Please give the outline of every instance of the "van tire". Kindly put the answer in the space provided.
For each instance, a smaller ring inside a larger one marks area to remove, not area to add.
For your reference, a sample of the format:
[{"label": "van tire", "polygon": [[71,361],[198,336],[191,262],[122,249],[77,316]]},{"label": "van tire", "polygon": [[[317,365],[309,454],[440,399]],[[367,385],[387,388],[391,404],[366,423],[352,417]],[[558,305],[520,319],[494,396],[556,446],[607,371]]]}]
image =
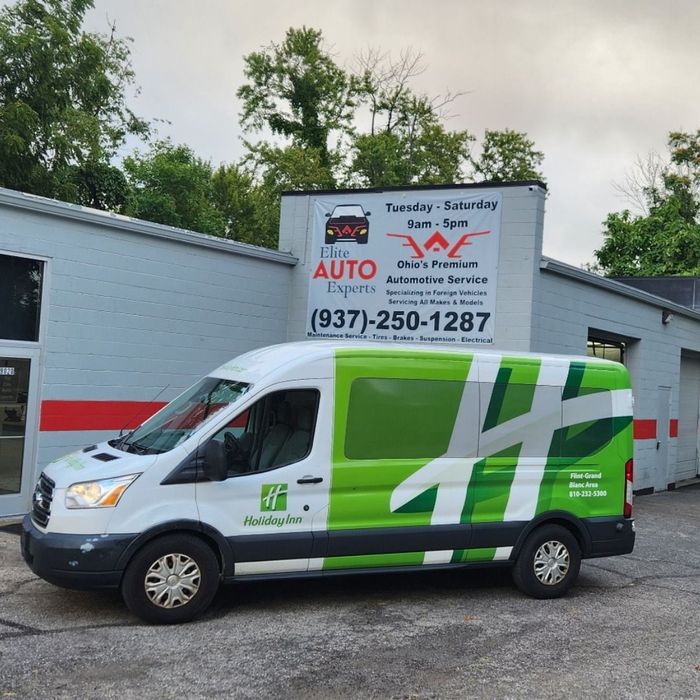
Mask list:
[{"label": "van tire", "polygon": [[528,595],[540,599],[549,599],[563,596],[574,583],[579,573],[581,561],[581,552],[579,544],[574,535],[563,526],[551,524],[539,527],[529,535],[522,548],[513,569],[513,579],[519,590]]},{"label": "van tire", "polygon": [[220,576],[217,557],[208,545],[194,535],[180,534],[163,536],[150,542],[137,552],[127,566],[121,585],[122,596],[127,606],[132,613],[146,622],[158,624],[174,624],[189,621],[201,614],[208,608],[218,589]]}]

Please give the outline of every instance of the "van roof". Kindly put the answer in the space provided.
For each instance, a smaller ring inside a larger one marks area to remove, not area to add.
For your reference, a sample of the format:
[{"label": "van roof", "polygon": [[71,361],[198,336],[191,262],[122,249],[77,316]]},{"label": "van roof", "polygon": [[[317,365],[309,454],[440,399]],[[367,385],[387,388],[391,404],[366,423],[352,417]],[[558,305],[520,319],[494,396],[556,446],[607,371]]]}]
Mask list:
[{"label": "van roof", "polygon": [[538,359],[545,358],[553,363],[576,360],[603,365],[611,369],[626,371],[623,366],[618,363],[596,357],[497,350],[460,345],[377,342],[366,341],[308,340],[280,344],[257,349],[239,356],[226,363],[210,374],[214,376],[253,383],[276,370],[284,370],[285,373],[294,366],[304,365],[312,361],[333,358],[337,351],[350,349],[382,354],[403,353],[407,351],[419,354],[449,354],[457,356],[474,355],[485,358],[517,357]]}]

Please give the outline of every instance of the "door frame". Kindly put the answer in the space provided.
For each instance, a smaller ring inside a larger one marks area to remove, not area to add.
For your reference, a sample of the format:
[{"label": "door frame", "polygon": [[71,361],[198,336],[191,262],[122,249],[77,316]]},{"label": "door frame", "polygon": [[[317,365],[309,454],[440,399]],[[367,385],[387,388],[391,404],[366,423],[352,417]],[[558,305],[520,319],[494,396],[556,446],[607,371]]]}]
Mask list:
[{"label": "door frame", "polygon": [[14,494],[0,495],[0,517],[6,517],[26,513],[29,509],[31,501],[31,495],[37,477],[35,473],[39,431],[41,372],[41,349],[22,347],[0,341],[0,357],[30,359],[30,367],[26,417],[25,422],[25,438],[22,465],[22,470],[19,493]]},{"label": "door frame", "polygon": [[685,422],[682,413],[683,406],[682,399],[683,389],[685,388],[683,371],[684,367],[684,362],[690,362],[700,367],[700,353],[690,352],[682,348],[680,357],[679,378],[678,405],[678,435],[676,457],[673,469],[673,483],[687,479],[692,479],[700,474],[700,395],[697,396],[695,410],[696,419],[694,428],[695,434],[695,452],[694,456],[695,466],[694,473],[689,476],[680,473],[679,466],[680,438],[681,440],[683,426],[681,424]]},{"label": "door frame", "polygon": [[672,387],[668,386],[657,386],[657,421],[656,450],[657,454],[654,484],[655,491],[666,491],[670,482],[670,470],[669,459],[670,455],[669,426],[671,411]]},{"label": "door frame", "polygon": [[25,513],[30,509],[33,486],[38,477],[37,468],[37,455],[40,436],[39,429],[41,398],[41,388],[43,383],[44,365],[44,355],[43,350],[46,346],[49,318],[49,303],[52,269],[52,259],[48,256],[23,250],[0,248],[0,254],[15,257],[40,261],[44,263],[41,292],[38,339],[34,341],[8,340],[0,338],[0,356],[31,359],[25,434],[25,445],[22,466],[22,476],[19,494],[0,496],[0,518]]}]

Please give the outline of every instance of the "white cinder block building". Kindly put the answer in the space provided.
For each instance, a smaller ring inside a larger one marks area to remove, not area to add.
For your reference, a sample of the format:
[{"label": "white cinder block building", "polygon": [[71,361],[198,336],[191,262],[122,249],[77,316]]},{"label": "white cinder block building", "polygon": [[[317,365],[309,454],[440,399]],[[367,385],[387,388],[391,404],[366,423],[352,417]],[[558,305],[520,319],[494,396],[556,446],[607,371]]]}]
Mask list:
[{"label": "white cinder block building", "polygon": [[[112,437],[122,429],[134,426],[208,370],[251,348],[309,337],[313,303],[323,303],[323,286],[310,287],[318,266],[319,236],[334,219],[333,207],[348,204],[375,208],[369,217],[369,245],[341,241],[324,249],[342,259],[372,259],[376,240],[391,233],[412,265],[434,254],[466,268],[478,249],[476,240],[458,238],[449,221],[466,225],[468,214],[435,213],[448,202],[494,201],[490,256],[462,274],[466,281],[476,272],[485,280],[481,315],[490,346],[502,350],[604,355],[625,362],[631,373],[635,398],[635,488],[661,490],[698,475],[698,401],[700,394],[700,313],[629,286],[599,277],[541,255],[546,189],[538,182],[502,186],[475,185],[340,192],[288,193],[282,197],[280,253],[0,189],[0,516],[28,511],[35,480],[45,463],[67,452]],[[427,327],[437,338],[448,326],[448,311],[420,316],[418,307],[406,306],[422,334]],[[372,309],[378,295],[361,306],[366,324],[382,319]],[[457,321],[465,329],[473,325],[465,306]],[[367,263],[364,283],[382,282]],[[440,272],[441,284],[450,290],[447,274]],[[382,227],[382,215],[399,228]]]},{"label": "white cinder block building", "polygon": [[27,512],[33,487],[43,465],[62,454],[114,436],[122,429],[135,425],[210,369],[249,349],[285,341],[288,311],[288,291],[295,259],[289,255],[0,189],[0,501],[0,515]]}]

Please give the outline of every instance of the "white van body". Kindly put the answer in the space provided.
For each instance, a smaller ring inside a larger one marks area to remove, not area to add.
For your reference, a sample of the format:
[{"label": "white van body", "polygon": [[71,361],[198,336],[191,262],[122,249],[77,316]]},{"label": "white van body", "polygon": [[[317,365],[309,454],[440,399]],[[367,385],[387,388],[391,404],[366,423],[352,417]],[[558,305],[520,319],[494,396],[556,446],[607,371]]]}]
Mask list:
[{"label": "white van body", "polygon": [[128,435],[67,456],[46,466],[38,483],[32,513],[25,517],[21,551],[35,573],[58,585],[82,588],[120,587],[128,606],[140,617],[155,622],[183,622],[205,610],[219,583],[244,578],[494,563],[515,565],[516,582],[524,591],[543,598],[561,595],[574,581],[581,557],[627,553],[635,545],[631,501],[632,400],[628,377],[622,365],[586,358],[470,352],[460,349],[312,341],[280,345],[251,352],[224,364]]}]

